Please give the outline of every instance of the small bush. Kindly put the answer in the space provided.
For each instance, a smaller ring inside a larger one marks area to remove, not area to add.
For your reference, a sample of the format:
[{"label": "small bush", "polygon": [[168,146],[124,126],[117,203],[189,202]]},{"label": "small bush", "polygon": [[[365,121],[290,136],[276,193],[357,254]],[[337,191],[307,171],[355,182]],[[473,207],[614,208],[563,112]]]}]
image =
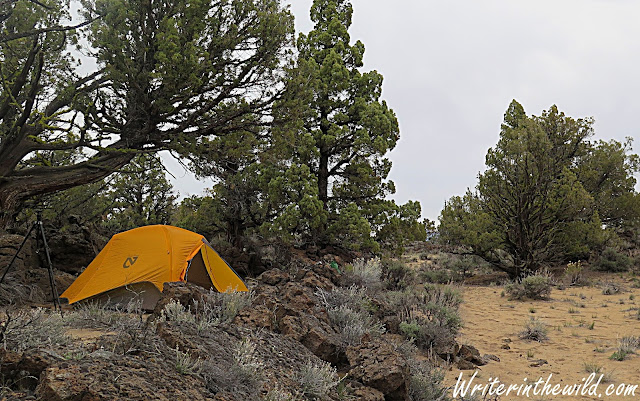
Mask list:
[{"label": "small bush", "polygon": [[583,272],[584,268],[581,261],[576,262],[572,262],[568,263],[565,269],[564,273],[564,277],[568,285],[586,285],[586,280]]},{"label": "small bush", "polygon": [[303,398],[297,393],[293,393],[287,390],[280,389],[279,387],[275,389],[271,389],[260,401],[302,401]]},{"label": "small bush", "polygon": [[370,335],[374,337],[382,334],[386,331],[384,325],[374,318],[369,311],[371,308],[371,301],[366,295],[364,289],[354,285],[348,288],[337,287],[329,291],[318,289],[315,294],[326,309],[330,322],[337,332],[341,343],[344,347],[359,344],[363,336]]},{"label": "small bush", "polygon": [[423,270],[419,273],[423,282],[438,284],[447,284],[453,282],[454,280],[453,276],[451,275],[449,271],[442,269],[437,270]]},{"label": "small bush", "polygon": [[519,283],[508,284],[505,288],[506,293],[509,295],[509,299],[513,300],[534,299],[532,300],[548,299],[550,295],[552,287],[550,278],[548,276],[540,275],[533,275],[525,278]]},{"label": "small bush", "polygon": [[411,361],[410,366],[410,376],[408,390],[409,397],[413,401],[441,401],[448,400],[447,389],[443,384],[445,374],[443,370],[435,367],[430,362],[423,362]]},{"label": "small bush", "polygon": [[47,312],[45,309],[39,308],[31,310],[21,310],[12,314],[7,311],[5,313],[6,319],[0,323],[0,341],[6,349],[21,352],[29,349],[68,344],[70,339],[65,333],[64,322],[60,314]]},{"label": "small bush", "polygon": [[519,333],[519,336],[521,339],[534,341],[541,342],[548,340],[548,330],[545,324],[539,320],[532,317],[525,325],[524,330]]},{"label": "small bush", "polygon": [[453,274],[457,281],[462,281],[466,278],[470,276],[474,270],[478,267],[478,263],[472,256],[466,255],[445,259],[444,262],[445,267],[449,269]]},{"label": "small bush", "polygon": [[200,375],[204,378],[207,388],[214,393],[234,388],[240,399],[258,399],[260,387],[263,377],[262,370],[264,365],[257,355],[255,344],[250,339],[246,339],[235,344],[232,351],[230,363],[223,365],[212,360],[205,361]]},{"label": "small bush", "polygon": [[382,279],[387,289],[394,290],[398,290],[406,288],[408,284],[412,282],[413,272],[406,264],[400,261],[388,259],[382,261]]},{"label": "small bush", "polygon": [[178,301],[172,300],[168,303],[167,303],[161,313],[161,318],[164,320],[171,321],[179,324],[183,324],[188,323],[195,324],[195,316]]},{"label": "small bush", "polygon": [[621,272],[628,271],[632,264],[632,259],[628,256],[620,252],[616,249],[611,247],[606,247],[595,263],[595,267],[597,270],[611,272]]},{"label": "small bush", "polygon": [[170,301],[164,308],[160,318],[166,321],[172,321],[181,324],[190,324],[195,326],[198,334],[203,335],[207,333],[210,328],[223,324],[228,324],[234,319],[241,310],[250,306],[252,302],[253,292],[234,292],[224,293],[210,292],[202,302],[194,301],[194,309],[186,308],[177,301]]},{"label": "small bush", "polygon": [[461,301],[460,294],[447,286],[425,285],[423,292],[401,292],[391,293],[387,295],[391,305],[398,312],[401,322],[399,326],[400,333],[408,339],[415,341],[416,345],[425,349],[435,348],[436,352],[447,349],[455,340],[455,336],[462,325],[458,312],[458,308]]},{"label": "small bush", "polygon": [[193,358],[188,352],[184,353],[179,350],[176,345],[176,370],[180,373],[184,375],[190,375],[197,374],[200,370],[202,366],[202,361],[198,358]]},{"label": "small bush", "polygon": [[368,313],[358,310],[346,305],[342,305],[339,307],[330,309],[327,311],[329,319],[332,324],[337,330],[339,339],[343,346],[354,345],[360,344],[362,338],[366,335],[371,335],[373,338],[379,336],[385,332],[385,327]]},{"label": "small bush", "polygon": [[584,362],[584,368],[586,373],[595,373],[597,376],[602,370],[602,366],[594,362]]},{"label": "small bush", "polygon": [[329,363],[323,361],[317,362],[308,361],[302,368],[295,378],[300,385],[300,389],[305,396],[315,399],[321,399],[329,395],[332,390],[338,385],[340,381],[337,375],[336,369],[332,367]]},{"label": "small bush", "polygon": [[380,259],[376,258],[366,260],[362,259],[357,259],[351,266],[347,266],[343,279],[345,286],[349,286],[354,285],[373,290],[377,289],[381,286],[382,270],[382,265]]}]

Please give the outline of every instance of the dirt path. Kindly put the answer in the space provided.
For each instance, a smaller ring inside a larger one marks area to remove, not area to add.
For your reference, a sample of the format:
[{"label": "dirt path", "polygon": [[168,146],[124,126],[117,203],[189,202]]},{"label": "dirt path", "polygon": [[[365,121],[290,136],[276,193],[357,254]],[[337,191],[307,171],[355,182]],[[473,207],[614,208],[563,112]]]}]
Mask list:
[{"label": "dirt path", "polygon": [[[503,287],[462,287],[464,303],[461,307],[461,315],[465,323],[458,341],[475,346],[483,354],[494,354],[500,358],[500,362],[493,361],[479,369],[473,384],[487,384],[491,378],[498,377],[502,384],[524,384],[524,378],[534,382],[541,377],[545,379],[552,373],[551,384],[570,385],[582,383],[582,379],[588,377],[587,364],[610,377],[610,382],[599,384],[598,389],[603,397],[583,396],[516,396],[500,397],[499,400],[591,400],[595,399],[616,400],[640,400],[640,354],[633,354],[623,361],[610,360],[611,355],[616,351],[619,339],[625,336],[640,336],[640,321],[635,317],[640,301],[640,289],[631,287],[631,283],[618,280],[625,291],[612,295],[603,295],[601,287],[579,287],[562,290],[553,289],[551,301],[510,301],[501,295]],[[521,340],[518,334],[532,316],[547,324],[549,340],[543,343]],[[604,391],[612,383],[616,389],[620,383],[639,385],[635,392],[635,397],[607,396]],[[446,382],[454,386],[460,372],[455,368],[447,373]],[[472,376],[474,371],[463,371],[465,380]],[[531,366],[541,359],[547,362],[538,367]]]}]

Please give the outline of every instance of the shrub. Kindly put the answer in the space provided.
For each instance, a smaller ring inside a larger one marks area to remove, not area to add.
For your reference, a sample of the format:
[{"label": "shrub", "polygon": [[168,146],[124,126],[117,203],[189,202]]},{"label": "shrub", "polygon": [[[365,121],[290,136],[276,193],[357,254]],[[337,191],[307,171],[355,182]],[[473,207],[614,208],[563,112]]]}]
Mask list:
[{"label": "shrub", "polygon": [[369,298],[366,296],[364,288],[353,285],[350,287],[335,287],[330,291],[325,290],[320,288],[314,293],[326,309],[330,309],[337,308],[343,305],[346,305],[355,309],[359,310],[361,309],[370,302]]},{"label": "shrub", "polygon": [[382,270],[381,259],[375,258],[367,260],[361,259],[355,260],[351,266],[347,266],[343,279],[345,286],[349,286],[354,285],[374,290],[379,288],[381,284]]},{"label": "shrub", "polygon": [[54,345],[64,345],[68,343],[70,339],[65,333],[64,322],[60,314],[47,312],[45,309],[39,308],[31,310],[20,310],[12,314],[5,310],[6,319],[0,323],[0,341],[6,349],[21,352],[32,348],[47,347]]},{"label": "shrub", "polygon": [[439,284],[447,284],[454,281],[452,275],[446,270],[441,269],[439,270],[422,270],[420,274],[423,282]]},{"label": "shrub", "polygon": [[171,300],[164,308],[161,315],[161,319],[182,324],[190,324],[195,326],[198,334],[203,335],[207,333],[210,328],[222,324],[230,323],[237,315],[241,310],[251,305],[253,296],[253,292],[233,292],[225,293],[209,292],[202,302],[194,301],[194,311],[190,308],[186,308],[177,301]]},{"label": "shrub", "polygon": [[183,324],[188,323],[195,324],[195,316],[178,301],[172,300],[166,304],[164,308],[161,312],[161,318],[164,320],[171,321],[179,324]]},{"label": "shrub", "polygon": [[435,367],[430,362],[420,362],[412,361],[410,364],[410,376],[409,380],[408,393],[412,401],[443,401],[448,399],[447,388],[443,386],[443,382],[445,375],[443,370]]},{"label": "shrub", "polygon": [[382,261],[382,279],[387,289],[393,290],[397,290],[406,288],[408,284],[412,282],[413,271],[404,263],[400,261],[388,259]]},{"label": "shrub", "polygon": [[232,349],[231,360],[223,364],[212,359],[205,361],[201,370],[201,374],[205,381],[207,387],[211,392],[216,393],[230,389],[234,389],[240,399],[258,399],[261,381],[263,380],[262,370],[264,365],[257,355],[255,344],[250,339],[246,339],[235,344]]},{"label": "shrub", "polygon": [[368,313],[354,309],[346,305],[341,306],[327,310],[330,321],[338,333],[338,338],[343,346],[356,345],[360,343],[362,338],[367,334],[373,337],[379,336],[385,332],[385,328],[383,324],[378,321]]},{"label": "shrub", "polygon": [[531,318],[525,325],[524,330],[519,333],[519,337],[522,339],[535,341],[540,342],[546,341],[548,338],[548,330],[545,324],[537,319]]},{"label": "shrub", "polygon": [[397,292],[388,294],[389,302],[397,312],[401,321],[399,327],[400,333],[408,339],[415,341],[416,345],[426,349],[434,348],[437,352],[445,350],[455,341],[455,336],[461,327],[462,323],[458,313],[458,308],[461,301],[460,295],[448,286],[425,285],[423,292]]},{"label": "shrub", "polygon": [[549,277],[544,275],[532,275],[527,277],[526,277],[519,283],[508,284],[505,288],[505,290],[511,300],[535,299],[533,300],[542,299],[548,299],[550,295],[552,287],[551,286],[551,281]]},{"label": "shrub", "polygon": [[190,375],[197,374],[200,370],[202,366],[202,361],[198,358],[193,358],[188,352],[182,353],[176,345],[176,370],[180,373],[184,375]]},{"label": "shrub", "polygon": [[354,345],[359,344],[363,336],[367,334],[375,337],[385,333],[385,326],[382,324],[370,314],[371,305],[370,300],[366,295],[364,289],[354,285],[348,288],[336,287],[330,291],[318,289],[315,294],[327,310],[328,317],[332,325],[337,331],[342,346]]},{"label": "shrub", "polygon": [[478,265],[477,261],[471,256],[467,255],[461,255],[463,256],[449,258],[444,260],[444,266],[450,270],[456,278],[456,281],[461,281],[470,276],[473,271]]},{"label": "shrub", "polygon": [[565,269],[564,274],[565,279],[569,285],[582,285],[587,284],[583,274],[584,269],[581,261],[576,262],[572,262],[568,263]]},{"label": "shrub", "polygon": [[632,259],[628,256],[620,252],[616,249],[611,247],[606,247],[595,263],[595,267],[597,270],[611,272],[621,272],[628,271],[632,264]]},{"label": "shrub", "polygon": [[321,399],[329,395],[331,390],[339,384],[340,380],[338,379],[336,369],[332,367],[329,363],[323,361],[315,362],[307,361],[295,378],[300,385],[300,389],[305,396],[315,399]]}]

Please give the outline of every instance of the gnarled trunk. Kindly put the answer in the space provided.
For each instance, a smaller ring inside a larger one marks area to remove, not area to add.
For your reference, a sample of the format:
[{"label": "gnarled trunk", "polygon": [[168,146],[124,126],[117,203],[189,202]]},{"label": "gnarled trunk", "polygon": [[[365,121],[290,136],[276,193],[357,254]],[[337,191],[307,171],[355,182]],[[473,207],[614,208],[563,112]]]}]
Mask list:
[{"label": "gnarled trunk", "polygon": [[101,180],[128,163],[133,157],[134,153],[115,153],[96,158],[73,166],[53,167],[41,167],[19,170],[5,176],[0,176],[0,230],[10,228],[14,222],[17,215],[21,210],[25,200],[44,194],[50,193]]}]

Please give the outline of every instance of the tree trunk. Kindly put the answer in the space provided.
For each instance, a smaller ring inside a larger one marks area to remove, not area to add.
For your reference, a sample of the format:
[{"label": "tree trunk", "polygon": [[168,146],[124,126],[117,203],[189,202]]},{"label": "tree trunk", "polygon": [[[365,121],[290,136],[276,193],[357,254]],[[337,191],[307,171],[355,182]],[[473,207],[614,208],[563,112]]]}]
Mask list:
[{"label": "tree trunk", "polygon": [[41,167],[19,170],[5,176],[0,176],[0,230],[10,228],[13,224],[17,215],[21,211],[24,201],[30,198],[98,181],[106,177],[129,162],[133,157],[133,153],[114,153],[71,166],[55,167]]},{"label": "tree trunk", "polygon": [[324,210],[328,210],[328,189],[329,169],[328,165],[329,159],[329,155],[321,150],[319,163],[318,178],[318,184],[319,198],[323,203]]}]

